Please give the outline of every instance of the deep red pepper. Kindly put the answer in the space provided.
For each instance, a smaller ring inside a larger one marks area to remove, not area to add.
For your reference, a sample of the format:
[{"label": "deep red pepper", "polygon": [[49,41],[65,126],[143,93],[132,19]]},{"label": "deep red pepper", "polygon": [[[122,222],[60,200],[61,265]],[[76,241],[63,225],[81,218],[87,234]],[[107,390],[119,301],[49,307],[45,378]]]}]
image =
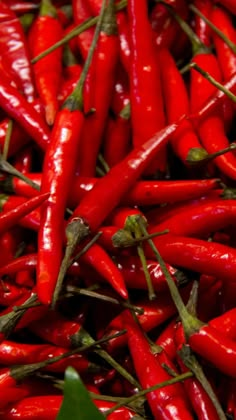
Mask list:
[{"label": "deep red pepper", "polygon": [[26,293],[27,291],[24,287],[20,287],[7,280],[1,280],[0,295],[0,302],[1,306],[3,306],[7,307],[13,304],[18,299]]},{"label": "deep red pepper", "polygon": [[111,167],[122,160],[127,154],[130,150],[131,146],[131,133],[130,112],[126,112],[127,108],[125,107],[118,116],[118,117],[114,119],[110,117],[108,120],[104,138],[104,157],[107,164]]},{"label": "deep red pepper", "polygon": [[176,324],[176,318],[172,319],[167,325],[161,332],[157,339],[155,341],[156,344],[162,348],[168,356],[170,360],[175,360],[176,356],[176,347],[174,337],[175,328]]},{"label": "deep red pepper", "polygon": [[[166,380],[170,379],[171,376],[165,371],[152,352],[147,340],[144,336],[142,331],[138,326],[128,311],[125,311],[122,317],[124,326],[127,330],[128,334],[128,345],[134,364],[136,373],[139,379],[141,384],[144,389]],[[153,415],[155,419],[172,419],[175,412],[175,418],[193,419],[188,406],[183,396],[182,388],[180,384],[176,384],[165,387],[159,390],[153,391],[147,394],[147,399]],[[142,363],[140,363],[140,359],[142,359]]]},{"label": "deep red pepper", "polygon": [[33,322],[28,326],[33,332],[47,342],[49,342],[56,346],[68,348],[69,347],[75,347],[79,345],[83,336],[83,329],[81,325],[77,322],[72,321],[66,318],[59,313],[60,312],[50,311],[45,314],[45,316],[38,321]]},{"label": "deep red pepper", "polygon": [[11,10],[13,10],[17,15],[19,14],[23,14],[28,13],[28,12],[37,10],[39,7],[38,1],[34,2],[27,2],[15,0],[10,0],[8,3]]},{"label": "deep red pepper", "polygon": [[[33,67],[35,78],[36,87],[39,95],[45,108],[45,117],[48,124],[53,125],[58,108],[58,100],[57,98],[62,76],[62,48],[58,48],[35,63]],[[45,2],[42,0],[40,11],[30,28],[29,35],[29,44],[32,58],[34,58],[42,52],[60,40],[63,35],[63,29],[58,19],[56,10],[48,0]],[[48,36],[44,36],[47,32]]]},{"label": "deep red pepper", "polygon": [[[194,377],[187,379],[183,383],[186,393],[193,408],[199,420],[215,420],[218,416],[216,411],[207,393],[202,386],[198,380]],[[182,347],[183,344],[181,335],[179,335],[177,331],[178,329],[178,323],[175,330],[175,339],[177,350]],[[184,362],[178,354],[177,361],[180,368],[183,373],[184,373],[190,370],[185,366]]]},{"label": "deep red pepper", "polygon": [[[157,60],[150,23],[148,19],[148,13],[146,1],[134,1],[130,0],[127,8],[130,27],[130,45],[131,49],[130,64],[130,97],[132,113],[131,115],[133,135],[133,143],[135,147],[143,144],[159,130],[165,126],[165,119],[160,74],[159,64]],[[155,163],[153,160],[153,167],[146,168],[149,174],[159,170],[165,173],[165,147],[163,146],[155,157]],[[142,123],[145,119],[145,124]]]},{"label": "deep red pepper", "polygon": [[21,218],[28,214],[43,203],[44,201],[48,199],[49,195],[46,191],[44,194],[37,195],[37,196],[30,199],[20,204],[16,207],[11,209],[12,210],[7,210],[7,199],[5,203],[5,205],[1,208],[5,210],[0,216],[0,232],[4,232],[6,231],[14,225],[18,223]]},{"label": "deep red pepper", "polygon": [[[55,357],[65,354],[69,350],[62,347],[55,346],[48,344],[30,344],[20,343],[4,340],[0,345],[0,362],[2,366],[31,364],[36,363]],[[86,372],[84,371],[92,372],[95,367],[92,363],[90,363],[85,355],[79,354],[68,356],[61,360],[47,366],[43,370],[51,372],[63,372],[70,365],[74,367],[79,373]]]},{"label": "deep red pepper", "polygon": [[14,160],[14,167],[20,172],[24,174],[27,173],[31,172],[32,168],[32,158],[33,160],[32,151],[32,147],[31,145],[27,145],[27,146],[21,149],[18,153]]},{"label": "deep red pepper", "polygon": [[116,13],[116,18],[119,37],[120,45],[120,58],[123,65],[126,71],[129,73],[130,65],[130,56],[131,52],[130,47],[130,39],[129,24],[126,12],[124,11],[120,11]]},{"label": "deep red pepper", "polygon": [[0,55],[1,55],[3,64],[16,82],[19,89],[25,96],[29,102],[32,102],[35,96],[34,85],[29,53],[25,35],[21,24],[14,12],[8,5],[6,2],[1,2],[0,9]]},{"label": "deep red pepper", "polygon": [[[119,43],[117,33],[117,29],[114,11],[112,1],[106,9],[100,33],[96,50],[91,64],[93,100],[92,105],[95,111],[88,115],[85,121],[82,134],[78,164],[78,170],[81,176],[94,176],[96,171],[96,163],[98,154],[101,144],[112,96],[113,89],[115,82],[115,71],[118,60]],[[108,58],[107,51],[110,51]]]},{"label": "deep red pepper", "polygon": [[[194,238],[189,238],[181,236],[167,234],[160,237],[157,237],[153,239],[159,251],[166,262],[174,266],[188,269],[194,271],[215,276],[225,281],[235,283],[236,267],[236,252],[234,248],[221,244]],[[153,254],[149,247],[145,247],[145,250],[147,258],[153,258]]]},{"label": "deep red pepper", "polygon": [[82,70],[81,66],[78,64],[72,64],[68,66],[67,66],[64,72],[64,80],[61,85],[58,97],[59,104],[62,105],[62,104],[66,99],[73,91],[77,84],[81,74]]},{"label": "deep red pepper", "polygon": [[235,0],[215,0],[216,3],[220,3],[223,7],[227,8],[231,13],[235,15],[236,13],[236,5],[234,1]]},{"label": "deep red pepper", "polygon": [[46,124],[41,116],[34,108],[31,103],[28,103],[26,99],[22,96],[20,92],[10,84],[10,80],[1,73],[0,92],[0,105],[3,110],[13,119],[18,122],[21,127],[23,127],[26,132],[39,146],[41,148],[45,150],[49,142],[50,132]]},{"label": "deep red pepper", "polygon": [[[208,47],[211,45],[211,37],[212,33],[210,28],[207,24],[202,18],[195,14],[194,16],[194,20],[193,24],[195,33],[204,45]],[[205,17],[209,19],[211,15],[213,7],[213,2],[210,0],[194,0],[194,5]]]},{"label": "deep red pepper", "polygon": [[[216,52],[219,63],[221,67],[221,70],[225,80],[228,80],[235,73],[236,63],[236,58],[235,54],[217,34],[212,30],[212,35],[215,48],[216,48]],[[232,17],[225,9],[218,7],[214,7],[211,14],[210,19],[215,26],[223,32],[228,39],[236,45],[236,36],[235,29],[233,25]]]},{"label": "deep red pepper", "polygon": [[235,223],[236,207],[236,200],[226,200],[220,199],[218,200],[212,200],[212,202],[204,202],[190,207],[186,206],[182,211],[179,210],[176,215],[168,218],[163,222],[152,227],[150,233],[168,229],[171,234],[196,237],[204,237],[215,231],[223,229],[225,227]]},{"label": "deep red pepper", "polygon": [[[162,48],[159,52],[160,71],[162,83],[163,95],[168,122],[171,123],[181,117],[181,115],[188,115],[190,111],[190,104],[186,85],[183,78],[178,69],[174,59],[170,52],[166,49]],[[171,145],[176,155],[181,159],[183,163],[187,164],[189,159],[191,160],[192,149],[198,149],[199,157],[204,157],[207,153],[200,143],[196,133],[191,122],[186,119],[178,130],[171,138]],[[176,103],[176,98],[178,98],[178,106]]]},{"label": "deep red pepper", "polygon": [[[92,13],[90,9],[87,1],[83,0],[73,0],[72,2],[73,12],[73,16],[74,20],[77,25],[81,24],[92,16]],[[86,59],[94,34],[94,29],[93,27],[88,29],[77,37],[77,39],[79,50],[84,60]]]}]

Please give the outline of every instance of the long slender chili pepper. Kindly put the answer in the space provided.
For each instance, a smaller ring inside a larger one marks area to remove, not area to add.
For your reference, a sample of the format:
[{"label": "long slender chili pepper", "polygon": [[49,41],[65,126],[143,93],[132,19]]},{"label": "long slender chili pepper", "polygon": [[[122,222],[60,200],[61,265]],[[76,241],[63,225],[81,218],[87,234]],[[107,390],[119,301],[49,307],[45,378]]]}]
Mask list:
[{"label": "long slender chili pepper", "polygon": [[[150,347],[141,330],[136,323],[129,312],[125,311],[123,315],[123,320],[124,326],[127,330],[128,334],[128,345],[134,364],[136,373],[142,386],[146,388],[170,378],[170,375],[166,372],[152,353]],[[173,419],[173,411],[177,418],[191,419],[193,418],[189,410],[188,405],[183,398],[182,388],[179,383],[162,389],[151,392],[147,394],[147,399],[154,417],[156,419]],[[142,363],[140,363],[140,359],[142,356]]]},{"label": "long slender chili pepper", "polygon": [[[5,366],[12,365],[18,365],[38,363],[49,358],[55,357],[66,353],[68,349],[61,347],[55,346],[48,344],[30,344],[20,343],[4,340],[0,345],[0,359],[1,365]],[[69,356],[54,364],[46,366],[45,369],[47,371],[58,372],[64,372],[64,369],[69,365],[73,366],[79,373],[87,371],[89,372],[95,371],[95,365],[89,362],[87,358],[82,353],[78,354]]]},{"label": "long slender chili pepper", "polygon": [[[127,157],[117,164],[102,178],[96,183],[95,188],[90,191],[83,198],[71,217],[66,229],[67,243],[66,252],[61,267],[58,279],[57,288],[59,292],[70,258],[77,244],[83,237],[88,235],[90,231],[95,232],[113,208],[115,208],[122,198],[128,191],[158,151],[168,140],[170,136],[177,128],[181,122],[176,124],[172,124],[168,126],[143,145],[135,149],[127,155]],[[112,189],[115,184],[117,189]],[[102,207],[101,202],[105,204]]]},{"label": "long slender chili pepper", "polygon": [[[106,11],[100,33],[96,50],[91,65],[93,93],[93,104],[94,112],[87,116],[83,129],[81,140],[80,150],[78,162],[78,169],[81,176],[95,176],[97,158],[108,115],[109,106],[111,102],[113,89],[115,82],[115,71],[118,60],[119,43],[117,33],[117,28],[116,24],[114,6],[113,2],[109,2]],[[104,59],[107,51],[111,51],[108,58]]]},{"label": "long slender chili pepper", "polygon": [[220,230],[227,226],[235,224],[236,204],[235,200],[221,200],[213,200],[212,202],[202,203],[192,206],[188,210],[187,206],[181,211],[157,225],[150,230],[150,234],[156,231],[161,231],[167,228],[171,234],[181,235],[183,236],[202,237],[214,231]]},{"label": "long slender chili pepper", "polygon": [[[53,125],[55,118],[58,108],[58,101],[57,97],[61,81],[62,73],[62,48],[57,49],[33,65],[36,87],[39,95],[45,108],[45,117],[48,124]],[[40,54],[44,50],[54,44],[62,38],[63,30],[61,25],[58,19],[56,10],[51,3],[50,0],[42,0],[40,11],[30,28],[29,37],[29,44],[32,58]],[[49,36],[44,36],[46,32]]]},{"label": "long slender chili pepper", "polygon": [[4,66],[11,75],[11,76],[16,82],[19,89],[25,96],[30,103],[33,100],[35,95],[33,78],[29,52],[27,46],[26,38],[21,24],[15,13],[11,9],[6,2],[1,2],[0,9],[1,18],[0,19],[0,52]]},{"label": "long slender chili pepper", "polygon": [[[211,41],[211,36],[212,34],[210,29],[206,22],[197,15],[195,15],[194,18],[194,24],[193,22],[194,30],[195,34],[198,36],[201,41],[205,46],[210,47]],[[212,12],[213,6],[212,2],[209,0],[194,0],[194,5],[202,14],[208,18],[210,18]]]},{"label": "long slender chili pepper", "polygon": [[[190,103],[186,86],[184,81],[176,65],[175,61],[170,52],[166,49],[160,49],[159,54],[160,69],[163,91],[163,95],[168,122],[171,123],[184,114],[189,114],[190,108]],[[204,157],[208,154],[203,148],[199,140],[191,122],[186,119],[179,130],[171,137],[171,145],[175,153],[185,164],[192,159],[192,153],[197,154],[199,158]],[[176,97],[179,97],[178,106],[176,106]]]},{"label": "long slender chili pepper", "polygon": [[0,231],[1,233],[6,231],[11,227],[19,222],[20,219],[32,211],[39,206],[46,200],[49,198],[49,193],[45,192],[44,194],[41,194],[26,201],[22,203],[16,207],[1,214],[0,217]]},{"label": "long slender chili pepper", "polygon": [[[131,117],[133,132],[133,143],[135,147],[143,144],[159,130],[165,126],[165,119],[163,101],[160,77],[160,70],[155,51],[155,46],[153,42],[151,27],[148,18],[147,3],[144,1],[137,2],[130,0],[127,8],[130,27],[130,45],[131,49],[130,64],[130,97],[132,113]],[[155,162],[152,163],[153,167],[145,168],[150,173],[158,170],[165,171],[165,146],[163,146],[155,157]],[[144,118],[145,124],[142,123]]]},{"label": "long slender chili pepper", "polygon": [[44,165],[41,191],[50,191],[50,196],[48,201],[42,209],[41,216],[41,220],[38,239],[39,250],[37,272],[37,291],[40,301],[47,305],[51,303],[60,267],[62,256],[62,250],[64,235],[64,214],[66,206],[67,198],[75,169],[78,152],[78,148],[84,120],[82,92],[84,83],[90,64],[95,47],[97,41],[104,12],[103,7],[95,33],[93,42],[80,78],[78,84],[73,92],[65,102],[62,109],[58,114],[54,125],[48,150],[44,160]]},{"label": "long slender chili pepper", "polygon": [[[236,253],[234,248],[217,243],[205,241],[205,240],[181,236],[167,234],[160,237],[154,238],[154,243],[158,248],[164,260],[168,263],[174,266],[184,268],[198,272],[219,277],[225,281],[235,282],[236,264]],[[150,250],[145,248],[147,258],[153,258],[153,254]]]}]

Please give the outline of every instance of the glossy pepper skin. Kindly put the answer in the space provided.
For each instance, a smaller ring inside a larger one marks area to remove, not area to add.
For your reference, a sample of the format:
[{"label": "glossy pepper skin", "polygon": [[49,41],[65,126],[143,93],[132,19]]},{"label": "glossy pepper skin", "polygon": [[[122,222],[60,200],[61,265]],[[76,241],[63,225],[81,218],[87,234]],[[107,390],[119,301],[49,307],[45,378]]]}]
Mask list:
[{"label": "glossy pepper skin", "polygon": [[[141,330],[136,323],[129,312],[125,311],[123,315],[123,323],[128,332],[128,345],[134,364],[136,373],[143,388],[147,388],[170,378],[169,374],[166,372],[153,354],[149,345]],[[147,394],[147,399],[153,415],[155,419],[172,419],[174,411],[176,419],[191,419],[193,418],[183,397],[182,389],[180,384],[176,384],[165,387],[159,390],[153,391]],[[142,358],[142,363],[140,363],[140,358]]]},{"label": "glossy pepper skin", "polygon": [[[51,125],[54,123],[55,117],[58,110],[58,100],[57,98],[62,77],[62,48],[58,48],[46,56],[42,58],[33,65],[36,87],[45,109],[45,117],[48,124]],[[34,58],[42,52],[60,40],[63,36],[63,29],[57,17],[56,9],[48,2],[42,2],[41,8],[39,14],[30,27],[29,38],[29,44],[31,52],[31,57]],[[46,37],[45,34],[49,34]]]},{"label": "glossy pepper skin", "polygon": [[29,102],[32,102],[35,96],[35,91],[32,68],[30,62],[30,55],[24,32],[20,22],[14,11],[9,7],[7,2],[2,1],[0,5],[0,55],[4,66],[10,74],[19,89]]}]

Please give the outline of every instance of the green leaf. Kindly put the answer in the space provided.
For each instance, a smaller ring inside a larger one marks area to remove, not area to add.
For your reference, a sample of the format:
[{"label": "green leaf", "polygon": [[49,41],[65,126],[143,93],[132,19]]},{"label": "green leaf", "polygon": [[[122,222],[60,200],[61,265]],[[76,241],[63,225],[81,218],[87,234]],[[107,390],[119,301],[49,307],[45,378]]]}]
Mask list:
[{"label": "green leaf", "polygon": [[81,379],[79,375],[74,368],[68,367],[65,373],[64,396],[63,402],[56,420],[77,420],[75,419],[84,420],[104,420],[105,418],[102,414],[97,408],[92,401],[88,392]]}]

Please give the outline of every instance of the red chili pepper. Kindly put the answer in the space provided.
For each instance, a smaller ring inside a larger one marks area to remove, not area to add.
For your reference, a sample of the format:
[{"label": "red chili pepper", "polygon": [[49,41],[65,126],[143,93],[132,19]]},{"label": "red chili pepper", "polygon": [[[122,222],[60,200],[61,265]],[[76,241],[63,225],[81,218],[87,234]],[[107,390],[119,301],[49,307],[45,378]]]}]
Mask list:
[{"label": "red chili pepper", "polygon": [[76,86],[81,75],[82,69],[80,65],[78,64],[72,64],[68,66],[67,66],[65,70],[64,71],[64,80],[61,85],[58,97],[59,104],[62,105],[63,103],[66,99],[73,91]]},{"label": "red chili pepper", "polygon": [[[211,37],[212,33],[210,28],[209,26],[202,18],[195,14],[194,16],[194,20],[193,24],[195,33],[201,41],[205,46],[210,47],[211,43]],[[213,2],[210,0],[194,0],[194,5],[205,17],[209,19],[211,15],[213,8]]]},{"label": "red chili pepper", "polygon": [[37,320],[29,325],[29,327],[33,332],[44,340],[53,344],[56,346],[68,348],[69,347],[77,347],[81,342],[84,332],[82,326],[77,322],[72,321],[64,317],[58,312],[52,311],[46,313],[46,315],[37,322]]},{"label": "red chili pepper", "polygon": [[17,226],[15,226],[4,233],[0,235],[0,247],[1,251],[0,258],[0,267],[8,263],[14,259],[19,247],[22,242],[24,233],[23,234],[22,229]]},{"label": "red chili pepper", "polygon": [[130,57],[131,53],[130,46],[130,39],[129,24],[126,12],[124,11],[120,11],[116,13],[116,17],[118,32],[120,44],[120,58],[125,70],[129,73],[130,65]]},{"label": "red chili pepper", "polygon": [[[183,237],[175,235],[167,234],[160,237],[153,238],[153,240],[164,260],[168,263],[174,266],[188,269],[194,271],[215,276],[225,281],[235,283],[236,267],[236,252],[234,248],[224,245],[199,239]],[[147,258],[153,258],[153,254],[149,249],[149,247],[145,247],[145,250]]]},{"label": "red chili pepper", "polygon": [[225,227],[235,223],[236,207],[236,200],[225,200],[221,199],[219,200],[212,200],[212,202],[204,202],[190,207],[186,206],[182,211],[180,210],[174,215],[163,222],[154,226],[150,231],[150,233],[168,229],[171,234],[196,237],[203,237],[208,235],[212,232],[223,229]]},{"label": "red chili pepper", "polygon": [[92,266],[116,291],[119,295],[127,300],[128,294],[122,272],[118,268],[111,258],[107,253],[102,247],[95,243],[80,257],[81,261]]},{"label": "red chili pepper", "polygon": [[[179,35],[180,37],[179,29],[177,23],[172,17],[165,5],[160,3],[155,3],[151,11],[150,19],[153,31],[154,31],[155,41],[158,46],[168,48],[174,47],[176,36],[179,42]],[[188,20],[188,10],[186,2],[183,0],[168,0],[164,2],[171,6],[184,20]]]},{"label": "red chili pepper", "polygon": [[[87,1],[83,0],[74,0],[72,1],[73,13],[73,17],[76,24],[77,25],[79,25],[83,23],[92,16],[92,13],[89,7],[89,5]],[[89,49],[91,45],[94,34],[94,28],[92,27],[85,31],[80,34],[77,38],[77,39],[79,50],[84,60],[86,59]]]},{"label": "red chili pepper", "polygon": [[15,169],[16,169],[23,174],[31,172],[32,168],[32,158],[33,160],[32,151],[32,146],[27,145],[27,146],[21,149],[18,153],[14,160],[14,165]]},{"label": "red chili pepper", "polygon": [[28,13],[28,12],[37,10],[39,7],[38,2],[27,2],[15,0],[10,0],[8,3],[11,10],[13,10],[17,15],[19,14],[23,14]]},{"label": "red chili pepper", "polygon": [[[141,384],[144,389],[169,379],[171,376],[165,371],[152,352],[147,340],[144,336],[142,331],[135,322],[131,314],[127,311],[125,311],[122,318],[124,326],[127,330],[128,334],[128,345],[134,364],[136,373],[139,379]],[[147,399],[153,415],[155,419],[173,419],[173,413],[175,413],[175,417],[180,418],[189,419],[193,418],[189,410],[188,405],[183,397],[182,388],[180,384],[173,385],[153,391],[147,394]],[[142,358],[142,363],[139,362]]]},{"label": "red chili pepper", "polygon": [[155,340],[155,344],[156,344],[162,348],[168,356],[171,361],[175,360],[176,356],[176,347],[174,337],[175,328],[176,324],[176,318],[172,319],[167,325],[161,332],[157,339]]},{"label": "red chili pepper", "polygon": [[[197,379],[193,377],[193,378],[186,379],[183,383],[186,393],[197,417],[200,420],[215,420],[218,416],[214,406],[207,393],[200,383]],[[178,354],[177,361],[180,368],[183,373],[190,371],[185,365],[183,361]],[[183,344],[181,336],[176,332],[175,337],[176,345],[177,349],[181,348]],[[176,326],[176,331],[178,330],[178,323]]]},{"label": "red chili pepper", "polygon": [[[30,344],[20,343],[4,340],[0,345],[0,363],[4,366],[8,366],[30,364],[38,363],[42,361],[56,357],[64,354],[69,350],[62,347],[57,347],[52,345],[46,344]],[[80,373],[86,372],[91,372],[95,371],[95,364],[89,362],[85,355],[79,354],[68,356],[59,361],[46,366],[43,370],[50,372],[63,372],[69,365],[73,367]]]},{"label": "red chili pepper", "polygon": [[27,291],[24,287],[20,287],[7,280],[1,280],[0,295],[0,302],[1,306],[7,307],[12,305],[16,302],[15,301],[22,297]]},{"label": "red chili pepper", "polygon": [[[132,115],[131,113],[133,137],[133,143],[135,147],[143,144],[159,130],[165,126],[165,119],[161,85],[159,64],[157,59],[150,23],[148,19],[148,13],[146,1],[137,2],[132,0],[128,2],[128,8],[127,8],[130,27],[130,45],[131,49],[130,64],[130,96]],[[166,168],[165,165],[165,147],[163,146],[155,157],[155,161],[152,168],[146,168],[150,174],[158,169],[164,172]],[[145,119],[145,124],[142,123]]]},{"label": "red chili pepper", "polygon": [[124,158],[130,150],[131,146],[130,142],[131,138],[131,130],[130,115],[130,111],[127,112],[127,107],[125,107],[118,116],[118,117],[114,119],[110,117],[108,120],[104,138],[104,158],[110,168],[113,166]]},{"label": "red chili pepper", "polygon": [[[147,289],[147,285],[145,277],[141,263],[139,257],[135,256],[122,257],[118,255],[115,259],[115,263],[116,263],[124,278],[126,285],[128,289]],[[167,290],[167,286],[165,278],[159,264],[156,262],[151,260],[147,260],[147,267],[149,272],[151,276],[152,283],[155,291],[160,292]],[[176,269],[169,265],[166,266],[173,279],[176,283],[180,285],[184,282],[183,278],[180,273]],[[0,269],[0,273],[4,269]]]},{"label": "red chili pepper", "polygon": [[[78,164],[79,172],[81,176],[94,176],[96,168],[96,162],[104,131],[108,115],[109,107],[111,101],[113,89],[115,82],[115,71],[118,60],[119,41],[118,41],[116,21],[113,9],[114,5],[111,1],[106,9],[106,11],[101,29],[96,50],[91,64],[93,100],[92,104],[95,111],[88,115],[85,121],[82,134]],[[108,58],[107,51],[110,51]]]},{"label": "red chili pepper", "polygon": [[[181,115],[188,115],[190,111],[190,104],[186,85],[178,69],[174,59],[171,54],[167,49],[162,49],[158,51],[159,56],[160,70],[162,83],[163,95],[168,122],[171,123],[181,117]],[[198,151],[199,157],[203,157],[207,155],[207,152],[205,151],[200,143],[196,133],[191,122],[186,119],[178,130],[171,138],[171,145],[176,155],[181,159],[183,163],[187,164],[189,158],[191,161],[191,155],[194,149]],[[176,98],[178,98],[178,107],[176,104]]]},{"label": "red chili pepper", "polygon": [[236,5],[234,1],[235,0],[215,0],[216,3],[219,3],[231,12],[231,13],[236,14]]},{"label": "red chili pepper", "polygon": [[20,92],[10,84],[10,80],[1,73],[0,92],[0,105],[3,110],[13,119],[18,122],[21,127],[23,127],[26,132],[39,146],[41,148],[45,150],[49,142],[50,133],[48,127],[41,116],[34,108],[31,103],[28,103],[26,99],[22,96]]},{"label": "red chili pepper", "polygon": [[[40,97],[45,108],[45,117],[48,124],[51,125],[54,123],[55,117],[58,110],[58,100],[57,98],[62,76],[62,48],[58,48],[35,63],[33,67],[37,90]],[[42,0],[40,11],[30,28],[29,35],[29,44],[32,58],[34,58],[42,52],[53,45],[61,39],[63,35],[63,29],[57,17],[57,13],[56,9],[48,0],[46,1]],[[48,33],[48,37],[44,35]]]},{"label": "red chili pepper", "polygon": [[28,214],[43,203],[49,197],[49,193],[46,192],[30,199],[20,204],[16,207],[10,210],[7,210],[7,199],[4,204],[6,204],[1,208],[5,210],[0,216],[0,232],[4,232],[6,231],[13,226],[18,223],[21,218]]},{"label": "red chili pepper", "polygon": [[14,12],[8,5],[6,2],[1,2],[0,9],[0,13],[1,17],[0,22],[0,53],[2,60],[4,66],[16,82],[19,89],[25,96],[29,102],[33,101],[35,95],[31,64],[25,35],[21,24]]}]

